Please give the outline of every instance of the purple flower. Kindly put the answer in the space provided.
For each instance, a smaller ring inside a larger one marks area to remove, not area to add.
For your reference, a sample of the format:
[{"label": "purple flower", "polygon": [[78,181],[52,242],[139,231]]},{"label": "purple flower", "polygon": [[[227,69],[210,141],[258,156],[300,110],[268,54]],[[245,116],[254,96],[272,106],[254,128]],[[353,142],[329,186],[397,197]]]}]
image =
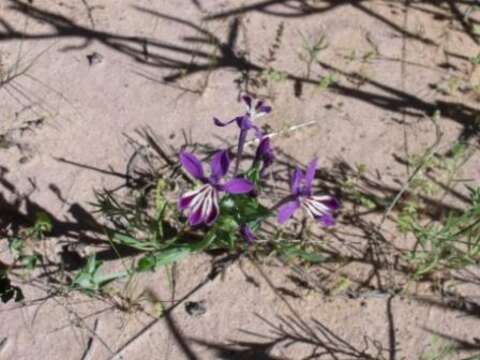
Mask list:
[{"label": "purple flower", "polygon": [[271,112],[271,107],[265,104],[264,100],[257,100],[245,94],[242,99],[246,107],[246,112],[244,115],[238,116],[231,120],[226,122],[221,122],[218,118],[214,117],[214,121],[215,125],[222,127],[229,125],[234,122],[236,122],[240,129],[243,130],[255,129],[257,134],[262,134],[260,129],[252,123],[257,119]]},{"label": "purple flower", "polygon": [[278,222],[282,224],[292,217],[296,210],[301,207],[312,217],[320,222],[323,226],[328,227],[335,225],[335,220],[332,213],[340,207],[340,203],[333,197],[326,195],[312,195],[312,185],[317,166],[317,160],[313,159],[307,167],[305,174],[298,168],[295,170],[291,179],[291,192],[292,196],[290,200],[280,206],[278,216]]},{"label": "purple flower", "polygon": [[249,226],[245,225],[242,225],[240,228],[240,233],[241,235],[245,240],[248,244],[251,244],[257,239],[255,235]]},{"label": "purple flower", "polygon": [[258,164],[261,160],[263,162],[262,167],[260,173],[263,176],[267,168],[273,164],[274,159],[274,155],[273,150],[271,146],[270,140],[268,137],[264,137],[260,142],[259,146],[258,146],[254,160],[254,164]]},{"label": "purple flower", "polygon": [[188,220],[191,226],[202,224],[210,225],[214,223],[219,214],[219,196],[221,192],[226,192],[232,194],[239,194],[248,193],[254,189],[254,185],[251,181],[240,178],[234,178],[222,184],[221,180],[227,174],[230,164],[230,160],[226,151],[218,151],[213,157],[211,163],[211,175],[206,177],[203,170],[202,164],[195,155],[184,151],[180,153],[180,161],[183,167],[195,178],[203,184],[199,189],[188,192],[182,195],[178,201],[177,206],[179,210],[188,212]]},{"label": "purple flower", "polygon": [[250,129],[254,129],[257,137],[262,138],[263,134],[259,127],[253,124],[255,120],[271,112],[271,107],[265,104],[264,100],[256,100],[245,94],[242,99],[246,106],[247,111],[244,115],[238,116],[229,121],[225,122],[220,121],[218,118],[214,117],[214,124],[218,126],[223,127],[235,122],[236,122],[240,130],[239,140],[237,150],[234,174],[238,172],[239,163],[247,136],[247,134]]}]

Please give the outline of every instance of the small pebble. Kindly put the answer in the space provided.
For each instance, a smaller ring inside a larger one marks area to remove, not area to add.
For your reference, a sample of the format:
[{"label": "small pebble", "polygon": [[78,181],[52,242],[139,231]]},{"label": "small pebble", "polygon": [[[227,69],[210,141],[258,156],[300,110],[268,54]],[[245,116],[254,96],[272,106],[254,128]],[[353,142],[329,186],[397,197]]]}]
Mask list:
[{"label": "small pebble", "polygon": [[206,307],[206,303],[204,300],[197,302],[186,302],[185,307],[186,312],[190,315],[193,316],[200,316],[206,313],[207,309]]},{"label": "small pebble", "polygon": [[96,52],[94,52],[86,56],[90,66],[93,66],[101,63],[103,60],[104,59],[102,55]]}]

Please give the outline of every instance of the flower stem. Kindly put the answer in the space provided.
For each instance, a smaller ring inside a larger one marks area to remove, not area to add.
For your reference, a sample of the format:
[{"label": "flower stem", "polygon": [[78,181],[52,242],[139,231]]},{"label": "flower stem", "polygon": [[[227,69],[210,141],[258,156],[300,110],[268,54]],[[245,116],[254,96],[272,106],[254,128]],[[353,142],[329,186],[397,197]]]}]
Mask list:
[{"label": "flower stem", "polygon": [[247,129],[241,129],[240,132],[238,145],[237,150],[235,165],[234,172],[234,176],[236,176],[237,175],[243,150],[246,139],[247,133]]}]

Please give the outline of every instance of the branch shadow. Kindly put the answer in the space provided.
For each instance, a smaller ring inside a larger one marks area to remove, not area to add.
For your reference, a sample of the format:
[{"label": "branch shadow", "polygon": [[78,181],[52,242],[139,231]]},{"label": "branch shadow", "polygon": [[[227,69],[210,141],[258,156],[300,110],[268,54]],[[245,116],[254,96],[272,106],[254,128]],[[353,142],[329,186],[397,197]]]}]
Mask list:
[{"label": "branch shadow", "polygon": [[[228,340],[224,343],[215,342],[196,339],[190,339],[195,343],[199,344],[213,350],[216,355],[222,359],[235,360],[254,358],[270,360],[284,358],[275,356],[277,354],[283,354],[286,350],[296,354],[295,358],[304,360],[311,359],[348,359],[383,360],[387,351],[390,355],[389,360],[395,360],[396,348],[385,349],[380,342],[367,336],[363,336],[358,342],[364,345],[355,345],[338,334],[322,322],[312,317],[307,322],[289,302],[260,267],[256,265],[257,270],[280,301],[286,305],[289,314],[284,316],[277,315],[274,322],[258,314],[254,315],[267,327],[265,331],[260,332],[256,330],[241,329],[239,333],[255,340]],[[386,311],[389,334],[389,342],[395,346],[395,327],[393,321],[391,298],[386,303]],[[300,356],[300,354],[309,354]]]},{"label": "branch shadow", "polygon": [[[364,338],[364,347],[360,348],[352,344],[334,332],[320,321],[313,319],[308,323],[302,319],[291,316],[277,316],[275,323],[260,316],[256,315],[269,327],[265,333],[260,333],[255,331],[241,330],[242,335],[256,339],[249,341],[230,340],[226,343],[219,343],[196,339],[190,339],[195,343],[211,349],[218,358],[228,360],[264,359],[269,360],[283,359],[285,357],[279,357],[272,355],[274,349],[278,349],[281,354],[281,349],[294,348],[298,346],[308,348],[309,355],[302,357],[301,360],[314,359],[362,359],[367,360],[384,359],[379,355],[385,351],[377,342]],[[371,348],[375,348],[374,353],[371,352]]]},{"label": "branch shadow", "polygon": [[[210,21],[245,15],[249,13],[255,12],[270,16],[279,17],[289,19],[307,17],[313,16],[332,11],[345,6],[351,6],[360,12],[369,16],[385,24],[398,34],[408,39],[419,41],[427,45],[437,45],[434,41],[419,35],[411,32],[382,15],[376,12],[367,6],[368,1],[362,0],[328,0],[318,1],[310,3],[303,0],[263,0],[250,4],[241,6],[212,14],[204,17],[204,20]],[[466,16],[458,6],[473,6],[469,1],[462,1],[444,0],[432,2],[428,1],[423,2],[430,6],[436,7],[440,10],[436,12],[430,9],[421,7],[422,1],[414,1],[406,3],[406,12],[410,8],[434,14],[438,16],[442,15],[442,19],[449,18],[458,22],[464,31],[472,40],[478,44],[478,40],[476,35],[473,30],[473,24],[478,22],[474,19],[466,20]],[[445,15],[442,11],[445,3],[451,12],[451,16]],[[383,2],[388,5],[392,5],[396,3],[388,0]]]},{"label": "branch shadow", "polygon": [[[6,19],[2,19],[3,32],[0,32],[0,42],[16,40],[37,40],[71,38],[83,39],[82,45],[64,47],[61,51],[71,51],[83,49],[95,41],[126,56],[143,65],[170,71],[170,74],[163,76],[158,79],[142,70],[135,71],[141,76],[165,84],[171,84],[197,73],[210,73],[223,69],[231,69],[241,74],[246,80],[267,70],[266,66],[250,61],[238,47],[238,34],[242,19],[236,16],[230,21],[225,42],[220,36],[189,20],[155,11],[144,7],[134,6],[134,10],[149,16],[176,23],[196,35],[183,37],[180,44],[135,36],[123,35],[92,29],[78,24],[62,15],[57,14],[18,0],[9,0],[11,10],[19,12],[30,18],[38,20],[51,26],[53,31],[37,34],[33,34],[16,30]],[[365,90],[336,83],[331,85],[328,90],[339,95],[359,100],[386,110],[418,117],[431,116],[436,110],[440,110],[443,116],[460,124],[464,130],[458,139],[463,141],[478,134],[478,126],[474,125],[477,111],[467,105],[445,101],[426,101],[414,95],[374,80],[365,79],[368,85],[379,92]],[[265,8],[273,4],[302,9],[307,6],[307,14],[316,13],[313,7],[302,1],[295,2],[275,0],[253,5],[252,10]],[[312,79],[285,72],[286,80],[292,83],[294,93],[299,84],[317,86],[322,78]],[[364,1],[329,1],[327,8],[348,4],[377,18],[381,16],[372,12],[363,5]],[[357,75],[346,73],[326,63],[319,63],[324,68],[350,77]],[[194,47],[203,46],[206,50]],[[146,54],[145,48],[150,49]],[[245,91],[251,91],[246,87]]]}]

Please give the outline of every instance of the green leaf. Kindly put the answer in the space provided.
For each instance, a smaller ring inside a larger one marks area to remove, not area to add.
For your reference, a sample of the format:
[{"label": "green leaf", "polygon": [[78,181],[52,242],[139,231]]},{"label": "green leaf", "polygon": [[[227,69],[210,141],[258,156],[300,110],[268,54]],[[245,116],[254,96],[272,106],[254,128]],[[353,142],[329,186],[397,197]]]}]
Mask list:
[{"label": "green leaf", "polygon": [[113,242],[126,246],[134,248],[141,251],[150,251],[155,250],[155,245],[151,243],[145,242],[140,241],[134,237],[127,234],[115,231],[108,231],[108,234]]},{"label": "green leaf", "polygon": [[174,247],[152,254],[146,255],[139,260],[137,264],[136,271],[140,272],[151,271],[160,266],[164,266],[181,260],[191,253],[200,252],[207,248],[215,239],[217,235],[211,230],[202,240],[194,243],[178,245]]},{"label": "green leaf", "polygon": [[231,216],[227,215],[226,216],[222,216],[218,218],[217,222],[215,225],[216,230],[218,230],[227,233],[237,232],[239,226],[235,219]]},{"label": "green leaf", "polygon": [[178,247],[163,251],[160,253],[148,255],[141,258],[137,264],[136,270],[140,272],[151,271],[155,270],[155,268],[173,263],[179,261],[192,252],[188,247]]},{"label": "green leaf", "polygon": [[33,270],[36,266],[39,260],[39,256],[37,255],[30,255],[22,257],[22,262],[26,269],[29,270]]},{"label": "green leaf", "polygon": [[264,219],[271,215],[271,213],[268,208],[265,207],[258,202],[257,198],[252,197],[238,196],[228,196],[226,200],[225,199],[226,205],[222,200],[221,207],[221,213],[230,215],[235,219],[238,224],[245,224],[254,221],[259,221]]},{"label": "green leaf", "polygon": [[91,293],[97,291],[102,287],[114,280],[124,277],[128,275],[127,271],[111,273],[107,274],[103,274],[99,272],[100,268],[102,265],[102,261],[97,261],[95,255],[90,256],[85,267],[79,272],[73,280],[71,286],[74,288],[80,289],[88,293]]},{"label": "green leaf", "polygon": [[97,261],[95,255],[89,257],[85,268],[85,272],[88,274],[93,274],[101,267],[102,263],[101,261]]},{"label": "green leaf", "polygon": [[196,252],[200,252],[206,249],[210,245],[214,242],[217,237],[217,234],[211,230],[205,235],[204,239],[198,242],[186,245],[185,247],[189,249],[189,251],[193,253]]},{"label": "green leaf", "polygon": [[167,187],[167,184],[165,180],[160,178],[157,183],[157,185],[155,195],[155,205],[156,217],[157,221],[159,221],[163,220],[166,208],[167,208],[168,203],[164,195],[164,193]]},{"label": "green leaf", "polygon": [[94,282],[96,285],[97,283],[99,288],[117,279],[119,279],[128,276],[129,273],[126,271],[122,271],[120,272],[108,273],[106,274],[96,273],[94,277]]},{"label": "green leaf", "polygon": [[301,259],[310,263],[320,263],[325,261],[329,258],[327,256],[313,252],[307,251],[302,249],[298,246],[291,246],[284,251],[284,254],[289,257],[296,257],[301,258]]},{"label": "green leaf", "polygon": [[27,234],[34,239],[41,239],[47,234],[51,232],[53,228],[52,220],[48,214],[42,211],[40,211],[35,214],[35,221],[34,225],[27,229]]},{"label": "green leaf", "polygon": [[245,178],[257,184],[260,182],[261,178],[261,168],[260,164],[254,164],[245,174]]},{"label": "green leaf", "polygon": [[35,228],[38,228],[41,232],[45,233],[49,233],[52,231],[53,227],[52,221],[50,217],[46,212],[41,211],[36,214]]},{"label": "green leaf", "polygon": [[13,238],[9,239],[9,248],[12,254],[17,257],[18,256],[22,253],[24,245],[24,240],[20,238]]},{"label": "green leaf", "polygon": [[153,255],[147,255],[140,259],[137,264],[136,271],[141,272],[149,271],[153,271],[155,268],[156,263],[155,260],[155,256]]},{"label": "green leaf", "polygon": [[335,74],[328,74],[328,75],[323,77],[320,81],[318,85],[318,86],[321,90],[325,90],[336,83],[337,82]]}]

